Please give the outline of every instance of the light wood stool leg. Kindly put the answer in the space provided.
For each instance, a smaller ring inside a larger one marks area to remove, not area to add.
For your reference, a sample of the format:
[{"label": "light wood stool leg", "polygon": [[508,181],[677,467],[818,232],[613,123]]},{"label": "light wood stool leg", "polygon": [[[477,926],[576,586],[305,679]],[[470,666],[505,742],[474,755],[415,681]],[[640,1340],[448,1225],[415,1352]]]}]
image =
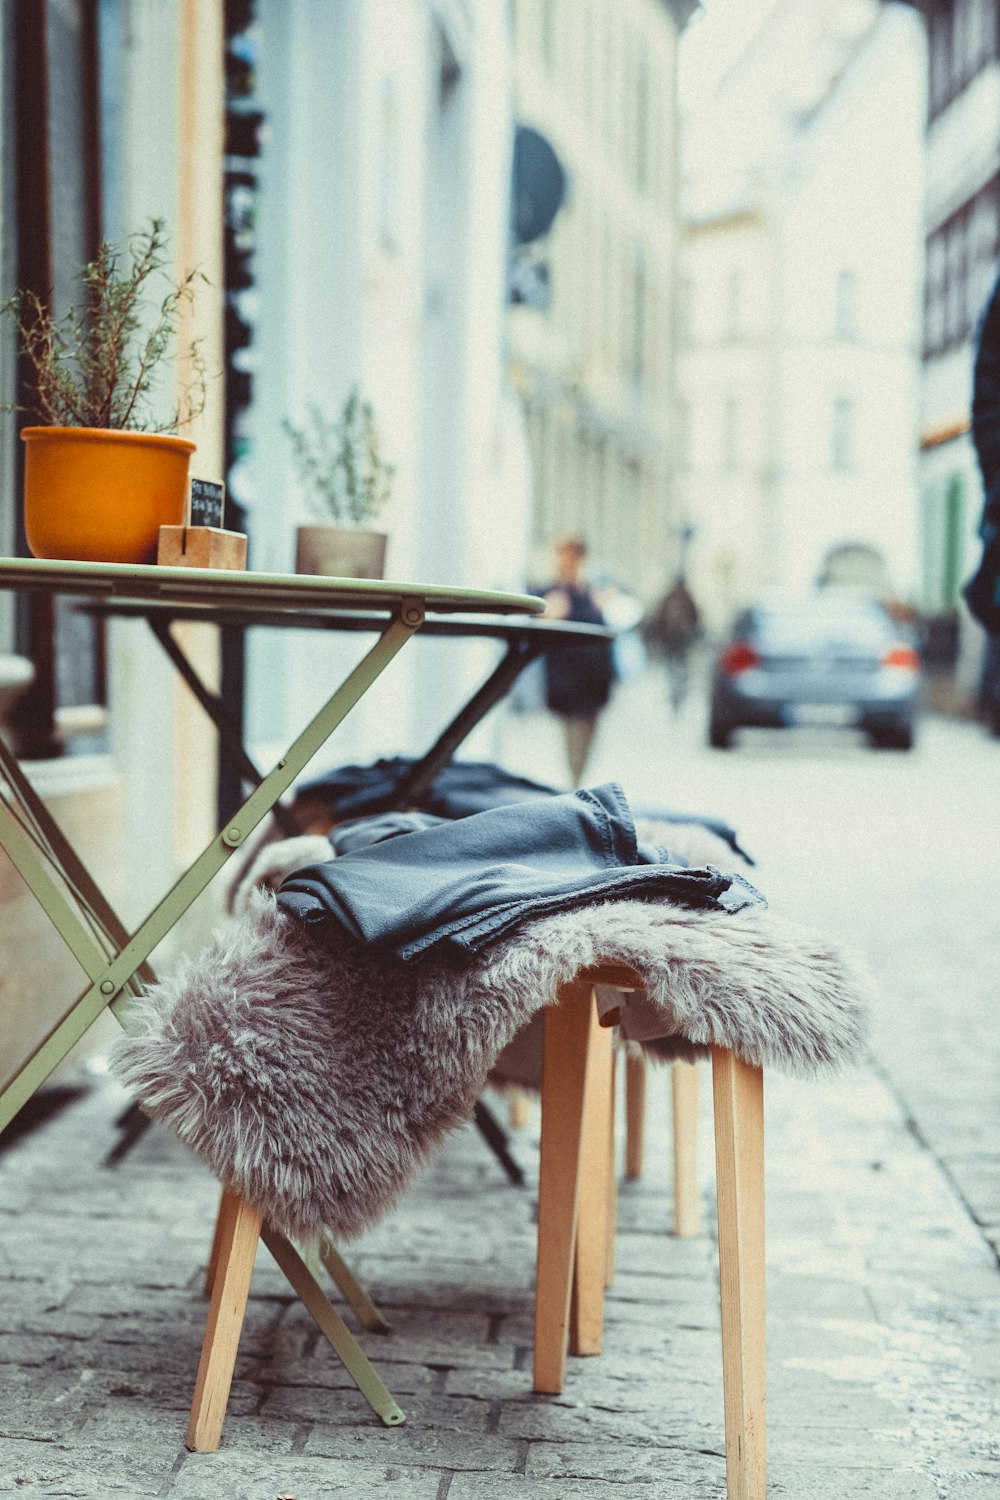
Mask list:
[{"label": "light wood stool leg", "polygon": [[608,1130],[612,1101],[613,1030],[600,1028],[591,1039],[586,1072],[583,1133],[581,1153],[578,1219],[574,1263],[574,1293],[572,1301],[569,1348],[574,1355],[598,1355],[603,1347],[604,1298],[608,1260],[610,1154],[608,1144]]},{"label": "light wood stool leg", "polygon": [[577,1221],[587,1062],[590,1048],[601,1036],[591,984],[572,983],[561,988],[558,1002],[545,1008],[543,1074],[541,1100],[541,1141],[535,1319],[534,1390],[543,1393],[560,1394],[564,1378]]},{"label": "light wood stool leg", "polygon": [[674,1231],[678,1237],[694,1237],[700,1232],[700,1204],[697,1170],[697,1139],[699,1100],[699,1074],[697,1066],[679,1061],[671,1067],[673,1131]]},{"label": "light wood stool leg", "polygon": [[512,1086],[508,1091],[508,1119],[511,1129],[519,1129],[526,1128],[531,1122],[531,1103],[528,1093],[522,1088]]},{"label": "light wood stool leg", "polygon": [[747,1065],[722,1049],[712,1048],[717,1178],[727,1485],[728,1500],[764,1500],[766,1489],[764,1169],[763,1144],[763,1081],[761,1069]]},{"label": "light wood stool leg", "polygon": [[642,1176],[644,1157],[646,1081],[646,1063],[642,1056],[629,1052],[626,1056],[625,1080],[626,1094],[626,1149],[625,1172],[626,1180],[637,1180]]},{"label": "light wood stool leg", "polygon": [[613,1286],[616,1272],[617,1223],[618,1203],[618,1169],[616,1131],[617,1085],[618,1073],[618,1054],[616,1049],[612,1056],[609,1118],[608,1165],[607,1249],[605,1275],[605,1288]]},{"label": "light wood stool leg", "polygon": [[219,1446],[262,1221],[259,1213],[229,1191],[223,1193],[218,1226],[218,1247],[212,1295],[185,1444],[192,1451],[204,1452],[216,1450]]},{"label": "light wood stool leg", "polygon": [[217,1213],[210,1252],[204,1279],[204,1291],[206,1296],[211,1297],[214,1285],[225,1218],[226,1190],[223,1189],[220,1198],[219,1208]]}]

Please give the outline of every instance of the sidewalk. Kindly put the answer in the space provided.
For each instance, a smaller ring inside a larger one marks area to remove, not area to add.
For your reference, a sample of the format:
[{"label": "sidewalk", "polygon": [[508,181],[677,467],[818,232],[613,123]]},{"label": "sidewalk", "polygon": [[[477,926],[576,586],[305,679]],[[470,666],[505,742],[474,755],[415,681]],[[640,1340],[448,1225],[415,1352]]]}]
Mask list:
[{"label": "sidewalk", "polygon": [[[725,1496],[709,1072],[703,1068],[700,1159],[705,1231],[697,1240],[674,1240],[670,1226],[668,1073],[650,1081],[646,1176],[621,1189],[617,1279],[609,1296],[605,1351],[599,1359],[572,1360],[563,1397],[532,1397],[530,1363],[537,1122],[512,1137],[529,1186],[512,1188],[474,1129],[456,1135],[395,1212],[348,1253],[395,1328],[390,1337],[361,1339],[409,1419],[404,1428],[382,1429],[261,1249],[221,1452],[191,1456],[182,1444],[207,1305],[200,1291],[218,1193],[208,1174],[165,1132],[153,1128],[115,1170],[101,1167],[123,1099],[116,1085],[98,1075],[82,1097],[0,1157],[0,1495],[191,1500],[382,1500],[660,1500]],[[877,913],[889,997],[871,1065],[820,1083],[767,1078],[769,1494],[797,1500],[986,1500],[1000,1495],[996,1413],[1000,1388],[1000,1282],[994,1250],[945,1160],[955,1115],[939,1150],[918,1125],[924,1097],[888,1046],[888,1023],[903,1014],[890,974],[904,975],[914,1027],[930,1025],[916,970],[938,977],[948,946],[911,955],[912,920],[893,941],[878,891],[866,886],[861,904]],[[672,781],[680,800],[697,751],[679,741],[660,764],[633,768],[639,789]],[[718,757],[698,763],[702,786],[774,776],[750,751],[742,761]],[[989,1179],[988,1141],[981,1131],[966,1154],[970,1174]],[[974,1093],[983,1083],[972,1067],[951,1088],[982,1119]],[[809,903],[806,857],[778,883]],[[796,761],[790,758],[775,795],[795,801]],[[851,920],[843,892],[816,922]],[[846,757],[848,777],[881,769]],[[955,984],[963,992],[970,1026],[975,986]],[[869,949],[875,940],[859,918],[856,939]]]}]

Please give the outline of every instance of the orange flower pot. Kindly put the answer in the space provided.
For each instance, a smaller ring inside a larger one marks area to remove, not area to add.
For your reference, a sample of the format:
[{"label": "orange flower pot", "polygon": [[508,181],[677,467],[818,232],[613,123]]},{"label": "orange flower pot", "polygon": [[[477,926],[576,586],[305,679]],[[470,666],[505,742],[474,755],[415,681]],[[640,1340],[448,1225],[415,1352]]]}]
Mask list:
[{"label": "orange flower pot", "polygon": [[195,443],[175,436],[102,429],[35,426],[21,430],[26,446],[24,501],[26,538],[35,558],[144,564],[155,562],[160,525],[184,525],[189,491],[189,466]]}]

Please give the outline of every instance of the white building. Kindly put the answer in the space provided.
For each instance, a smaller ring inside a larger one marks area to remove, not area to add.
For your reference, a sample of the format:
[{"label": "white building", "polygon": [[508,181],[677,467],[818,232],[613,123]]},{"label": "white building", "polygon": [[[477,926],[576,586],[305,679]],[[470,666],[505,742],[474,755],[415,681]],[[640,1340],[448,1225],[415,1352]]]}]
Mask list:
[{"label": "white building", "polygon": [[923,28],[909,9],[866,0],[779,0],[712,92],[693,103],[684,143],[686,244],[680,384],[683,420],[683,508],[695,531],[691,573],[711,619],[721,626],[738,605],[768,584],[804,588],[825,577],[864,583],[895,599],[915,600],[917,587],[916,460],[923,84]]},{"label": "white building", "polygon": [[[389,512],[387,577],[483,587],[522,587],[526,493],[511,448],[501,370],[512,132],[510,66],[505,8],[489,0],[258,0],[258,91],[266,125],[258,213],[257,297],[250,460],[250,534],[254,568],[280,570],[292,567],[295,525],[308,519],[295,483],[283,420],[301,421],[310,402],[334,416],[355,382],[375,408],[386,457],[397,469]],[[484,657],[477,648],[418,641],[339,735],[336,758],[413,749],[441,723]],[[278,741],[317,704],[317,681],[341,672],[357,654],[356,642],[279,635],[252,642],[248,666],[251,735],[259,742]]]}]

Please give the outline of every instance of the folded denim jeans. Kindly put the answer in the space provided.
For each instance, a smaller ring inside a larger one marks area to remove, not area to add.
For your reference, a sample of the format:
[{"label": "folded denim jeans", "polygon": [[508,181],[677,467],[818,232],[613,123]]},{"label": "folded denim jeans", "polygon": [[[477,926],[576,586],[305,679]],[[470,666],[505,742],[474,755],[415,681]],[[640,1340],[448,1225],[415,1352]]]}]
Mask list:
[{"label": "folded denim jeans", "polygon": [[[458,760],[441,767],[420,799],[420,811],[451,820],[517,802],[535,801],[560,794],[558,788],[521,777],[492,762]],[[404,782],[418,763],[413,757],[383,758],[366,765],[346,765],[302,786],[302,791],[328,796],[330,813],[338,822],[376,814],[393,806]],[[634,810],[635,816],[664,822],[701,825],[726,842],[748,865],[755,862],[737,841],[737,833],[725,820],[655,806]]]},{"label": "folded denim jeans", "polygon": [[638,843],[631,812],[621,788],[612,782],[601,787],[497,808],[421,831],[393,837],[328,862],[299,869],[285,880],[277,897],[281,909],[308,923],[335,922],[359,941],[386,949],[406,962],[440,949],[471,955],[498,939],[519,923],[582,905],[621,898],[662,901],[728,913],[764,903],[762,896],[738,874],[723,874],[715,868],[694,869],[662,847]]}]

